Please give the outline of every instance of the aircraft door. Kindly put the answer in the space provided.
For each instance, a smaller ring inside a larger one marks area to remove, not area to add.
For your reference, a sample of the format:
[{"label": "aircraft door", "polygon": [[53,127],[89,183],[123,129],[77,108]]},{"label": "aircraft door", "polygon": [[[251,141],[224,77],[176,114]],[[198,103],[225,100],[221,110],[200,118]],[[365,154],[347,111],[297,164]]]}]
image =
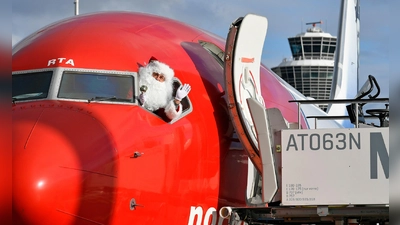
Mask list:
[{"label": "aircraft door", "polygon": [[[244,18],[240,18],[232,24],[229,32],[225,49],[225,63],[224,67],[227,97],[228,106],[232,122],[240,140],[247,152],[251,161],[249,164],[248,185],[247,198],[249,202],[257,204],[262,203],[259,201],[252,201],[259,196],[256,189],[261,174],[263,182],[262,195],[262,202],[270,202],[274,197],[278,188],[274,158],[271,147],[271,134],[267,132],[270,129],[266,114],[265,104],[261,94],[260,79],[261,56],[268,25],[267,19],[258,15],[248,14]],[[261,124],[256,127],[254,121]],[[255,120],[252,116],[252,114],[257,115]],[[261,147],[265,150],[260,152]],[[254,168],[257,170],[253,173]],[[268,138],[263,140],[260,138]]]}]

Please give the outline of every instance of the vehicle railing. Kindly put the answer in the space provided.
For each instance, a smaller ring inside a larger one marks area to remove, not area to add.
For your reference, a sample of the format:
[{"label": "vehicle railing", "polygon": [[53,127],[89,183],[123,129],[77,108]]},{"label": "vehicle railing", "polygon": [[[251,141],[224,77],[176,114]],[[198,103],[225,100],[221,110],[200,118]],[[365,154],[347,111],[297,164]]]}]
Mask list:
[{"label": "vehicle railing", "polygon": [[[298,129],[301,129],[301,104],[327,104],[325,103],[332,104],[340,104],[349,103],[356,104],[355,111],[355,127],[357,128],[359,127],[358,116],[358,105],[361,103],[368,103],[389,102],[389,98],[377,98],[373,99],[347,99],[325,100],[289,100],[289,102],[294,102],[298,103]],[[332,116],[326,115],[328,116],[307,116],[307,118],[315,118],[315,128],[317,123],[317,119],[329,120],[340,119],[347,119],[350,117],[348,116]]]}]

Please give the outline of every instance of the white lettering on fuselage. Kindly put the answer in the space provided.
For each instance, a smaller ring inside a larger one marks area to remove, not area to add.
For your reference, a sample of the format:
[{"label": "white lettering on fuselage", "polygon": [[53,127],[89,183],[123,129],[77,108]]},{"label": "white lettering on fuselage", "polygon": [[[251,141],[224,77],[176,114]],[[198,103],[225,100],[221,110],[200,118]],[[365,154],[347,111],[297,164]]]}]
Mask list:
[{"label": "white lettering on fuselage", "polygon": [[74,66],[74,62],[73,59],[68,59],[68,60],[65,58],[57,58],[55,59],[51,59],[48,61],[48,65],[46,66],[56,65],[56,63],[61,64],[69,65]]},{"label": "white lettering on fuselage", "polygon": [[[224,218],[218,217],[220,218],[218,218],[216,209],[214,207],[210,207],[206,212],[203,219],[203,208],[200,206],[194,207],[196,206],[191,206],[190,211],[189,219],[188,221],[188,225],[208,225],[210,224],[210,220],[212,216],[212,218],[211,225],[217,225],[217,217],[218,219],[218,225],[222,225]],[[194,223],[196,218],[197,215],[197,217],[196,224]],[[203,220],[203,224],[202,222]]]}]

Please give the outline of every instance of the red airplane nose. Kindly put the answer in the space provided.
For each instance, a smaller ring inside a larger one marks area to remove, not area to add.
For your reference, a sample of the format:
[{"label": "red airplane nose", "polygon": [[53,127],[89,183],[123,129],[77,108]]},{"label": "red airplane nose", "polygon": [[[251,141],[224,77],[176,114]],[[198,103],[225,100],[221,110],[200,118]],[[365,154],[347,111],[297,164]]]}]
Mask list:
[{"label": "red airplane nose", "polygon": [[[14,222],[19,221],[15,224],[51,224],[50,221],[58,221],[60,216],[57,212],[57,207],[62,199],[63,191],[67,190],[71,193],[75,193],[75,195],[80,195],[79,184],[76,178],[68,179],[71,174],[66,175],[69,171],[64,171],[60,165],[60,161],[56,159],[55,150],[60,157],[69,158],[73,157],[72,153],[65,149],[55,149],[50,146],[45,147],[33,146],[29,146],[25,149],[20,149],[20,153],[14,154],[13,159],[13,206]],[[70,205],[70,209],[79,207]],[[34,131],[33,135],[39,134]],[[36,137],[34,141],[39,141]],[[53,134],[50,138],[54,138]],[[45,140],[40,141],[45,143]]]},{"label": "red airplane nose", "polygon": [[60,225],[75,224],[107,224],[109,219],[114,195],[113,191],[115,179],[115,169],[114,165],[115,153],[113,143],[107,130],[105,130],[104,125],[88,112],[76,110],[72,107],[68,108],[54,107],[39,107],[13,109],[13,224],[56,224]]}]

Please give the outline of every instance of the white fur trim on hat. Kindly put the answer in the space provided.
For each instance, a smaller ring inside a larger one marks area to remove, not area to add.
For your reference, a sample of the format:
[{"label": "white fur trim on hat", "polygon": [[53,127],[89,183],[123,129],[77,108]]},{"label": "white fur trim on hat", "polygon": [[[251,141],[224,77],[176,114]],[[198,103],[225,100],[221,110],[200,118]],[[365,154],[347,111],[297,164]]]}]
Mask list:
[{"label": "white fur trim on hat", "polygon": [[152,60],[145,66],[153,72],[159,73],[164,75],[166,80],[171,80],[174,76],[174,72],[167,64],[154,60]]}]

